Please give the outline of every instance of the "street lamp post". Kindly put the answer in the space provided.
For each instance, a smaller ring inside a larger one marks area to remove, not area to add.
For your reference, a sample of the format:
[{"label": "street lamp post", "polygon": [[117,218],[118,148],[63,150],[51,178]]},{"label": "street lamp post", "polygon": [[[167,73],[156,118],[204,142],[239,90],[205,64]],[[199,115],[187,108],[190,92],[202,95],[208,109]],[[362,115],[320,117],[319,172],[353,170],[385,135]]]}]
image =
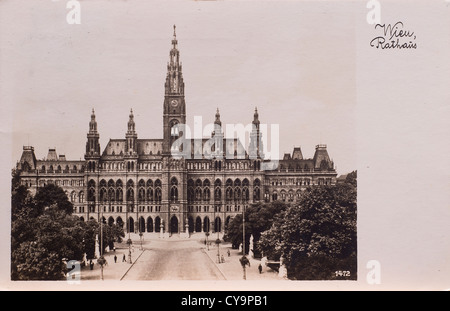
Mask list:
[{"label": "street lamp post", "polygon": [[205,242],[207,247],[208,252],[209,251],[209,247],[208,240],[209,233],[208,230],[205,234],[206,238]]},{"label": "street lamp post", "polygon": [[[103,208],[102,210],[100,220],[100,256],[97,262],[100,264],[101,268],[101,280],[104,280],[103,269],[103,267],[106,262],[103,255]],[[103,201],[103,205],[104,207],[104,203]]]},{"label": "street lamp post", "polygon": [[129,206],[127,203],[127,224],[128,238],[127,243],[129,247],[128,260],[130,264],[132,263],[131,250],[131,246],[132,242],[130,232],[130,219],[128,217],[128,212]]},{"label": "street lamp post", "polygon": [[243,279],[246,280],[246,260],[245,243],[245,206],[244,204],[242,212],[243,226],[243,265]]},{"label": "street lamp post", "polygon": [[[217,247],[217,262],[220,263],[221,263],[220,256],[220,247],[219,249],[220,241],[220,233],[218,223],[216,217],[214,220],[215,229],[217,233],[217,237],[216,241]],[[215,211],[216,213],[216,209],[218,212],[218,206],[216,206]]]},{"label": "street lamp post", "polygon": [[102,210],[100,222],[101,239],[100,244],[100,259],[102,259],[102,262],[100,263],[101,267],[101,279],[103,280],[103,261],[104,257],[103,259],[103,208]]}]

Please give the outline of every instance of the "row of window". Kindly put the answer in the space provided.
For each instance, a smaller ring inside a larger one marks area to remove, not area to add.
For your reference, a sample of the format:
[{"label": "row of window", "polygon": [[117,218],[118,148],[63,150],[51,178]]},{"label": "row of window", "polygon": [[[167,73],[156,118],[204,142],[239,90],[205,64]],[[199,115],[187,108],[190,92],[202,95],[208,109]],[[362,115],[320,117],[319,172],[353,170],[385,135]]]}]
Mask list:
[{"label": "row of window", "polygon": [[213,170],[217,171],[226,170],[247,170],[251,169],[256,170],[260,170],[260,161],[256,161],[251,162],[245,161],[241,162],[237,162],[215,161],[213,163],[209,162],[188,162],[187,165],[188,170]]},{"label": "row of window", "polygon": [[[223,211],[222,206],[214,206],[214,207],[210,209],[210,206],[188,206],[188,212],[211,212],[209,211],[218,212],[239,212],[242,210],[241,209],[240,205],[226,205],[224,210]],[[244,206],[245,208],[248,206]]]},{"label": "row of window", "polygon": [[[82,187],[85,185],[84,180],[66,180],[68,179],[62,180],[53,180],[39,179],[38,183],[39,187],[43,187],[47,185],[48,184],[54,184],[58,186],[65,186]],[[21,184],[27,187],[29,187],[36,186],[36,182],[33,180],[23,180],[22,179]]]},{"label": "row of window", "polygon": [[[222,206],[212,206],[214,207],[206,206],[188,206],[187,209],[188,212],[241,212],[241,205],[226,205],[223,209]],[[91,213],[104,212],[113,212],[122,213],[126,211],[126,207],[122,206],[101,206],[97,208],[93,205],[89,206],[87,210]],[[155,212],[161,212],[161,206],[140,206],[136,209],[132,206],[128,206],[128,213],[141,212],[146,212],[150,213]],[[85,207],[83,206],[74,206],[74,213],[85,213]],[[247,205],[243,207],[248,207]]]},{"label": "row of window", "polygon": [[[84,180],[80,179],[76,180],[75,179],[67,180],[68,179],[62,180],[53,180],[39,179],[39,186],[42,187],[47,185],[48,184],[54,184],[58,186],[67,186],[80,187],[84,187],[85,185]],[[28,186],[32,186],[36,184],[33,183],[33,181],[29,181],[27,182]]]},{"label": "row of window", "polygon": [[[112,162],[98,163],[94,161],[89,161],[87,166],[88,172],[94,172],[98,170],[117,171],[121,171],[125,170],[130,171],[135,171],[135,169],[141,170],[152,171],[161,171],[163,166],[161,162],[147,163],[135,163],[135,161],[119,162]],[[260,170],[260,161],[246,162],[236,162],[214,161],[214,163],[208,162],[187,162],[187,170],[213,170],[218,171],[225,170],[247,170],[251,169],[256,170]],[[176,167],[180,167],[179,165]],[[84,165],[83,168],[84,171]]]},{"label": "row of window", "polygon": [[[314,167],[309,165],[305,163],[304,165],[298,164],[295,165],[295,166],[292,164],[285,164],[281,163],[279,167],[280,170],[282,170],[286,169],[290,171],[304,171],[306,172],[314,170]],[[326,170],[332,167],[333,164],[325,160],[322,160],[320,163],[319,168],[320,166],[320,170]]]},{"label": "row of window", "polygon": [[[117,206],[111,205],[113,206],[101,206],[97,208],[96,207],[95,205],[90,205],[92,206],[88,206],[88,211],[91,213],[102,212],[116,212],[121,213],[127,211],[126,207],[120,206],[122,205]],[[134,206],[128,206],[128,212],[132,213],[137,212],[160,212],[161,210],[161,206],[140,206],[136,209]],[[75,211],[75,212],[84,213],[84,206],[77,206],[79,207],[74,207]]]},{"label": "row of window", "polygon": [[85,166],[83,165],[79,167],[77,165],[69,166],[70,165],[63,166],[59,165],[55,166],[51,164],[51,165],[48,166],[42,165],[39,171],[41,173],[73,173],[84,172],[85,168]]},{"label": "row of window", "polygon": [[[124,221],[119,215],[115,220],[111,215],[108,219],[102,217],[102,222],[109,225],[116,224],[128,232],[159,232],[163,227],[163,222],[161,217],[157,216],[153,219],[150,215],[146,220],[143,216],[136,220],[131,216],[127,218],[125,224]],[[188,228],[189,232],[209,232],[212,228],[214,232],[219,232],[223,230],[222,222],[223,222],[222,218],[219,215],[211,220],[206,215],[203,219],[199,216],[196,217],[188,216]],[[171,216],[169,227],[166,225],[165,231],[174,232],[178,232],[180,223],[176,216]],[[229,216],[225,218],[225,227],[227,227],[232,217]],[[79,218],[83,221],[85,221],[83,216]],[[90,220],[97,220],[91,216]]]},{"label": "row of window", "polygon": [[[225,190],[225,201],[246,202],[250,200],[250,184],[248,178],[241,180],[238,178],[233,181],[232,179],[227,179],[224,186]],[[187,186],[187,199],[189,203],[205,201],[209,201],[211,198],[211,185],[209,179],[205,179],[203,182],[199,179],[195,180],[189,179]],[[214,196],[214,201],[218,202],[222,201],[222,182],[220,179],[216,179],[213,186]],[[253,192],[252,197],[254,201],[260,201],[260,189],[261,183],[259,179],[255,179],[253,182]]]},{"label": "row of window", "polygon": [[[299,178],[295,178],[297,179],[291,178],[286,178],[288,179],[284,179],[278,180],[279,179],[269,181],[265,184],[273,185],[271,186],[293,185],[300,186],[304,185],[305,186],[314,184],[311,178],[303,178],[305,179]],[[320,185],[331,185],[332,183],[332,178],[318,178],[317,180],[317,184]]]}]

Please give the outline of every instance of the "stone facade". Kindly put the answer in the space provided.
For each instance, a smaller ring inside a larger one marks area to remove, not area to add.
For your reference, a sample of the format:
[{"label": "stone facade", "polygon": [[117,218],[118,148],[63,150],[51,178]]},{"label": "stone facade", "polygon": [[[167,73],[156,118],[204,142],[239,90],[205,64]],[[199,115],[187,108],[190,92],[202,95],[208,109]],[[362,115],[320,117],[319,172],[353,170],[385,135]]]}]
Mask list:
[{"label": "stone facade", "polygon": [[[185,124],[186,114],[182,68],[179,58],[175,29],[168,61],[165,88],[162,139],[140,139],[135,131],[134,114],[130,112],[127,130],[123,139],[111,139],[101,153],[94,109],[91,114],[84,161],[69,161],[62,155],[57,155],[56,150],[50,149],[46,159],[36,160],[33,147],[24,145],[22,156],[15,169],[19,174],[21,183],[29,188],[34,193],[38,187],[53,183],[63,188],[74,207],[74,214],[85,220],[92,219],[123,225],[126,231],[143,232],[159,232],[162,228],[168,233],[218,231],[222,232],[231,218],[253,203],[278,201],[294,202],[298,199],[301,191],[312,185],[331,185],[336,183],[336,170],[329,156],[325,145],[317,145],[313,158],[304,159],[300,147],[295,147],[292,154],[286,154],[274,169],[264,169],[261,138],[259,131],[259,116],[256,108],[253,117],[248,153],[238,139],[227,140],[223,137],[219,111],[215,114],[214,129],[210,139],[196,139],[186,140],[182,147],[174,147],[174,141],[182,136],[177,125]],[[201,152],[207,142],[215,142],[211,154],[206,155]],[[184,151],[183,156],[174,156],[174,151]]]}]

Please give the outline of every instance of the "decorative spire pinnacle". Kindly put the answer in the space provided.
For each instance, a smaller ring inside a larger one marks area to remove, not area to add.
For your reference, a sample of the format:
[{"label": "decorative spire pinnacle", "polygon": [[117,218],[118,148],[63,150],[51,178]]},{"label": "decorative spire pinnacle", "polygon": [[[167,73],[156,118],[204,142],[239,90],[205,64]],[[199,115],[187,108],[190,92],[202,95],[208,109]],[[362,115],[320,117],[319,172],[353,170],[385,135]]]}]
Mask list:
[{"label": "decorative spire pinnacle", "polygon": [[219,109],[218,107],[216,111],[215,118],[216,118],[214,124],[220,125],[221,126],[220,114]]},{"label": "decorative spire pinnacle", "polygon": [[255,107],[254,117],[253,124],[257,124],[261,123],[259,121],[259,115],[257,109],[257,107]]},{"label": "decorative spire pinnacle", "polygon": [[134,133],[135,131],[135,125],[133,111],[134,110],[130,109],[130,112],[128,124],[128,133]]},{"label": "decorative spire pinnacle", "polygon": [[173,35],[173,37],[172,41],[173,49],[176,49],[177,47],[176,31],[176,25],[173,25],[174,30]]},{"label": "decorative spire pinnacle", "polygon": [[89,124],[89,132],[92,133],[96,133],[97,131],[97,123],[95,117],[95,113],[94,108],[92,109],[91,120]]}]

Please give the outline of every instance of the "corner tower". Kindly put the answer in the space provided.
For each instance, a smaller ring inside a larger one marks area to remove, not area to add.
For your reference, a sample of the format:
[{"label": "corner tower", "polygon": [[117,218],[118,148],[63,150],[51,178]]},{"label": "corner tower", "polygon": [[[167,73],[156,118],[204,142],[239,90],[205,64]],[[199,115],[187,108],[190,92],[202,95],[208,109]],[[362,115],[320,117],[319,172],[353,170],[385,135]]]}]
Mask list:
[{"label": "corner tower", "polygon": [[186,115],[184,91],[184,83],[182,73],[182,65],[180,61],[179,52],[177,46],[178,42],[176,36],[176,27],[174,24],[173,28],[174,30],[172,42],[172,48],[169,55],[169,61],[167,65],[167,72],[165,86],[165,92],[163,114],[163,136],[164,140],[163,147],[163,152],[169,155],[172,142],[177,139],[179,133],[171,128],[177,124],[186,124]]},{"label": "corner tower", "polygon": [[91,120],[89,124],[89,131],[87,135],[86,151],[85,155],[85,159],[87,163],[88,172],[89,171],[95,172],[98,168],[98,164],[100,159],[100,153],[99,134],[97,130],[97,124],[94,109],[92,109]]}]

